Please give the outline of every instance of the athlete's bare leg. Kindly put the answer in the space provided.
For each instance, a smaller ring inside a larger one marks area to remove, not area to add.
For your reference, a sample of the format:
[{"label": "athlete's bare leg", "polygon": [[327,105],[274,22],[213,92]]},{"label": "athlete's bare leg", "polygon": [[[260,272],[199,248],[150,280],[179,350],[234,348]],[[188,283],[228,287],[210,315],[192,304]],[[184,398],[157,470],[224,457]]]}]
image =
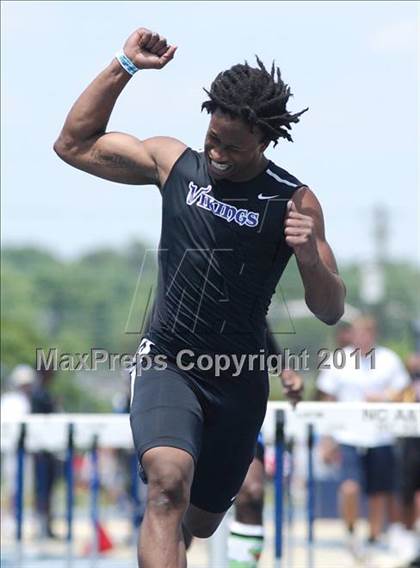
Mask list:
[{"label": "athlete's bare leg", "polygon": [[184,519],[184,524],[186,528],[193,537],[204,538],[210,537],[216,530],[225,516],[226,512],[218,513],[212,513],[201,509],[191,504],[186,513]]},{"label": "athlete's bare leg", "polygon": [[182,530],[182,521],[189,504],[190,490],[194,472],[194,462],[190,454],[183,450],[170,447],[158,447],[146,451],[142,458],[142,464],[148,479],[148,493],[146,509],[139,536],[138,553],[139,567],[144,568],[186,568],[186,556],[184,540]]},{"label": "athlete's bare leg", "polygon": [[253,525],[263,525],[264,484],[264,466],[260,459],[254,458],[249,468],[248,472],[235,503],[236,507],[235,514],[236,520],[241,523]]},{"label": "athlete's bare leg", "polygon": [[245,479],[236,500],[235,507],[235,521],[231,524],[228,542],[228,564],[229,568],[235,566],[245,564],[251,568],[256,568],[263,549],[264,540],[263,521],[264,491],[264,466],[261,460],[255,457],[249,468]]}]

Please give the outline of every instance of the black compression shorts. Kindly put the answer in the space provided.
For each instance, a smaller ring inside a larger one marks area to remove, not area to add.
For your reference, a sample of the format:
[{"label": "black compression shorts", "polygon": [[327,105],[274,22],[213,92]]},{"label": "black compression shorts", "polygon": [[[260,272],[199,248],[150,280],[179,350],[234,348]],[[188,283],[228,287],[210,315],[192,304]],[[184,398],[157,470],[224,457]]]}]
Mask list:
[{"label": "black compression shorts", "polygon": [[210,512],[219,513],[226,511],[232,504],[239,491],[255,453],[257,438],[264,418],[268,393],[268,375],[264,370],[244,373],[237,377],[221,378],[198,377],[181,370],[173,363],[168,362],[165,370],[154,368],[141,370],[134,380],[130,419],[134,443],[139,458],[141,476],[146,481],[141,465],[141,458],[148,449],[161,446],[169,446],[185,450],[194,458],[195,470],[191,491],[191,503],[197,507]]}]

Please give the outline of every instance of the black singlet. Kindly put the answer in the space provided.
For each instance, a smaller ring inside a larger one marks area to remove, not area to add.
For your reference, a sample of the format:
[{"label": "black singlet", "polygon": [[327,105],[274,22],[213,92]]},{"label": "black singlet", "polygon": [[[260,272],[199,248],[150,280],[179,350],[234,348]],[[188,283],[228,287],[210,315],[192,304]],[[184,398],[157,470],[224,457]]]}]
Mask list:
[{"label": "black singlet", "polygon": [[266,326],[265,318],[274,291],[292,253],[292,249],[285,242],[284,225],[287,203],[297,189],[303,185],[299,180],[270,161],[264,171],[251,180],[245,182],[215,181],[209,176],[205,155],[187,148],[176,162],[161,192],[163,201],[162,228],[158,260],[159,268],[157,290],[151,325],[147,335],[169,359],[174,358],[179,351],[187,347],[197,354],[234,353],[239,354],[256,353],[265,348]]}]

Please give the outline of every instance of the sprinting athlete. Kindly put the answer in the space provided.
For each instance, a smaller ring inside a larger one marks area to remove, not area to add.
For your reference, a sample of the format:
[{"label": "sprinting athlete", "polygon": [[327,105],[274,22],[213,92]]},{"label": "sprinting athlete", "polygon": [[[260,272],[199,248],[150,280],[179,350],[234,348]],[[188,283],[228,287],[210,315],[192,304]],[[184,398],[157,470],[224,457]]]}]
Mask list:
[{"label": "sprinting athlete", "polygon": [[[53,148],[62,159],[81,170],[112,181],[137,185],[156,184],[162,196],[162,227],[159,256],[158,287],[148,346],[149,354],[166,356],[166,369],[148,368],[136,377],[130,422],[143,476],[149,483],[147,506],[140,533],[138,559],[142,568],[179,568],[187,565],[182,525],[194,536],[206,538],[216,530],[239,490],[254,455],[255,445],[264,417],[268,395],[268,373],[260,363],[266,347],[265,316],[277,284],[292,253],[296,257],[310,310],[326,324],[335,324],[343,313],[345,290],[331,249],[325,240],[322,209],[312,190],[263,155],[269,144],[281,138],[291,139],[289,130],[303,112],[292,114],[285,108],[291,92],[274,66],[270,73],[259,60],[256,69],[244,63],[219,74],[213,82],[203,106],[211,116],[202,154],[173,138],[157,137],[142,141],[130,135],[107,131],[107,124],[117,98],[137,70],[161,69],[173,59],[176,49],[158,34],[140,27],[128,38],[123,50],[77,99]],[[227,368],[216,378],[211,363],[220,355],[226,356]]]},{"label": "sprinting athlete", "polygon": [[[264,467],[265,449],[263,433],[259,432],[255,448],[254,456],[242,485],[235,500],[234,519],[231,524],[228,541],[228,568],[257,568],[258,562],[263,551],[264,539],[263,511],[264,507],[265,486],[265,471]],[[303,379],[294,369],[290,369],[285,363],[283,351],[277,342],[267,322],[266,323],[267,340],[266,345],[266,353],[268,357],[274,356],[274,362],[279,364],[276,370],[282,380],[284,395],[294,406],[301,400],[303,392]],[[149,341],[148,337],[151,323],[151,316],[154,310],[154,305],[146,319],[144,326],[143,348],[139,347],[138,352],[149,352]],[[185,543],[187,550],[191,544],[192,536],[184,525],[183,531]],[[132,397],[134,383],[136,376],[134,365],[132,371]],[[217,467],[218,458],[215,454],[214,461]]]}]

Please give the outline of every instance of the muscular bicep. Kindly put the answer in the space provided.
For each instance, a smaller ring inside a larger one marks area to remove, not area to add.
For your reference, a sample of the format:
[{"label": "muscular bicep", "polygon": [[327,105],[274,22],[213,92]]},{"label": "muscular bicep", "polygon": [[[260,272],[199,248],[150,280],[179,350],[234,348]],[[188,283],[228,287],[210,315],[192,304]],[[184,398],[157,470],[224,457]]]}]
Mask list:
[{"label": "muscular bicep", "polygon": [[158,173],[157,164],[150,147],[149,148],[148,141],[141,141],[130,135],[114,132],[101,135],[86,153],[85,158],[85,170],[94,175],[113,181],[130,184],[158,184]]},{"label": "muscular bicep", "polygon": [[72,146],[62,152],[56,148],[57,153],[68,163],[79,169],[101,178],[125,184],[142,185],[161,185],[179,155],[186,146],[175,139],[164,137],[150,138],[142,141],[131,135],[115,132],[110,132],[101,135],[83,144]]}]

